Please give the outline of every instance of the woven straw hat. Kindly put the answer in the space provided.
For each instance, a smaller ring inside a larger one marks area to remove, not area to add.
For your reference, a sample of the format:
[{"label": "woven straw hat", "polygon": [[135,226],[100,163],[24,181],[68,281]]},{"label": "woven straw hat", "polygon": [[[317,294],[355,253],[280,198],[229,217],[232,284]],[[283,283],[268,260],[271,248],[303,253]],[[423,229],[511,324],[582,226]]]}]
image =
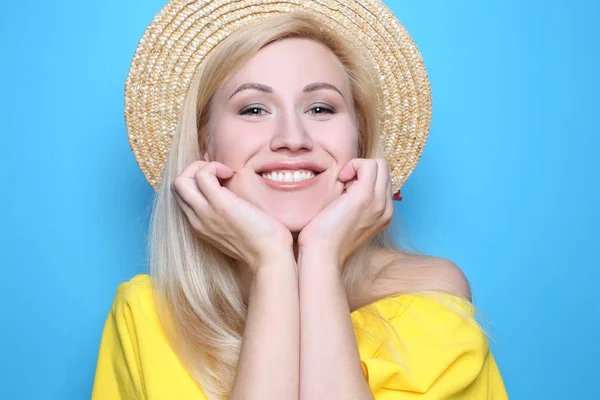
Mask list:
[{"label": "woven straw hat", "polygon": [[206,55],[226,37],[243,25],[277,14],[299,10],[310,13],[328,27],[350,39],[362,55],[369,58],[379,78],[383,97],[379,99],[381,143],[390,171],[393,194],[400,189],[414,169],[421,156],[428,135],[431,119],[431,90],[423,60],[412,38],[390,10],[380,0],[223,0],[209,1],[171,0],[159,11],[141,38],[131,64],[125,86],[125,118],[130,146],[141,169],[150,185],[156,190],[159,186],[162,173],[183,102],[193,76],[202,65]]}]

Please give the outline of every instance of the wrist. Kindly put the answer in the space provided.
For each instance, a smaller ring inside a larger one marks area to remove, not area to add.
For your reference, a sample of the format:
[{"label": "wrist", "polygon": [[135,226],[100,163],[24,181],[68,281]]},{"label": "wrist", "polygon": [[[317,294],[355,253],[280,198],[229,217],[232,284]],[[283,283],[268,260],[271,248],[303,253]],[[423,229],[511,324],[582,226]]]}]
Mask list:
[{"label": "wrist", "polygon": [[320,265],[328,269],[339,269],[340,261],[339,263],[339,258],[335,252],[324,248],[308,247],[300,247],[298,253],[298,259],[299,269],[303,264],[308,268],[316,265],[317,267]]},{"label": "wrist", "polygon": [[260,256],[252,267],[253,274],[255,275],[262,271],[279,270],[296,270],[296,262],[293,254],[293,250],[291,249],[283,249],[279,251],[267,253]]},{"label": "wrist", "polygon": [[334,254],[327,252],[306,251],[299,253],[298,262],[299,277],[309,281],[314,281],[327,282],[340,280],[341,276],[339,264]]},{"label": "wrist", "polygon": [[322,296],[326,294],[337,293],[345,293],[345,290],[340,271],[336,264],[331,258],[323,257],[313,254],[309,254],[304,257],[298,267],[298,285],[300,297],[307,296],[312,297],[316,295]]}]

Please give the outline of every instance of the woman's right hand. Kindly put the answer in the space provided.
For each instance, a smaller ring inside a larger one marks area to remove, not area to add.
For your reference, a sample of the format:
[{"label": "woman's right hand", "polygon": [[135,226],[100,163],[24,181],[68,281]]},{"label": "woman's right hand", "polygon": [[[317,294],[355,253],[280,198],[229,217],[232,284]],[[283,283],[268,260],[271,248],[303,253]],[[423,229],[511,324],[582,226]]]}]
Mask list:
[{"label": "woman's right hand", "polygon": [[246,262],[252,271],[256,272],[261,266],[284,254],[289,255],[292,250],[293,240],[291,232],[279,221],[249,202],[237,196],[228,189],[220,184],[219,179],[230,179],[234,173],[228,166],[218,162],[195,161],[189,165],[171,182],[171,190],[188,219],[195,234],[202,238],[233,258]]}]

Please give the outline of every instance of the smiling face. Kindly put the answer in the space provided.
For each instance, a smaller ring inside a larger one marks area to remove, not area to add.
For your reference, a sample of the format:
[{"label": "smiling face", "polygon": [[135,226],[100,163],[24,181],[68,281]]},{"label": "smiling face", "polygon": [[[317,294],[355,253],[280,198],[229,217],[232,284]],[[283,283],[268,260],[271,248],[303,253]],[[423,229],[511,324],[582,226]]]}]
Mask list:
[{"label": "smiling face", "polygon": [[226,187],[240,197],[251,202],[280,221],[292,232],[298,232],[322,209],[342,194],[344,185],[337,179],[341,170],[350,159],[357,157],[358,135],[350,84],[338,58],[324,44],[308,39],[292,38],[274,42],[264,47],[246,63],[216,91],[211,104],[210,115],[211,136],[205,157],[209,160],[221,162],[236,171],[235,176],[224,183]]}]

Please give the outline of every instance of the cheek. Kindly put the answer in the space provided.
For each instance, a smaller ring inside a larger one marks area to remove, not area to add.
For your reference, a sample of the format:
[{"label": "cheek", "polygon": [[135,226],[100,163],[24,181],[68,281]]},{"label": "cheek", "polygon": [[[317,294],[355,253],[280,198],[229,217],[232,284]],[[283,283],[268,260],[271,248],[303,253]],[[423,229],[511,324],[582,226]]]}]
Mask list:
[{"label": "cheek", "polygon": [[238,123],[227,123],[220,125],[218,130],[214,132],[212,148],[214,159],[236,170],[244,166],[250,157],[258,151],[264,144],[264,138],[258,133],[258,125],[254,126],[248,126],[248,124],[242,124]]},{"label": "cheek", "polygon": [[319,136],[319,142],[322,147],[334,157],[337,163],[344,163],[358,156],[358,137],[356,128],[350,120],[344,120],[330,126],[325,129]]}]

